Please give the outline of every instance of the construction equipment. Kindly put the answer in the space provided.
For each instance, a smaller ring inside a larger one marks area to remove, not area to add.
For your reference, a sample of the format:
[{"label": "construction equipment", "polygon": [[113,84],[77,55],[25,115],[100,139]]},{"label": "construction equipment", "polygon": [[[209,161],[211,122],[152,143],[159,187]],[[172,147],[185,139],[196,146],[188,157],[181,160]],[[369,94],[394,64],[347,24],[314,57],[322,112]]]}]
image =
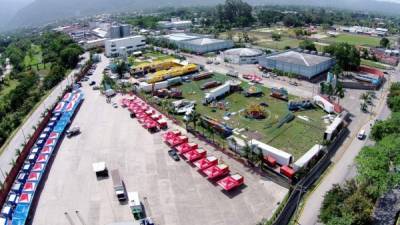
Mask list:
[{"label": "construction equipment", "polygon": [[244,96],[249,97],[256,96],[254,97],[259,97],[263,95],[263,93],[261,89],[262,88],[260,88],[256,86],[252,85],[243,92]]},{"label": "construction equipment", "polygon": [[147,80],[148,83],[153,83],[158,82],[174,77],[185,75],[189,73],[195,72],[198,71],[198,68],[196,64],[189,64],[179,67],[173,67],[167,70],[160,70],[149,76],[149,77]]},{"label": "construction equipment", "polygon": [[282,87],[283,88],[271,88],[271,92],[270,96],[279,99],[286,101],[288,101],[288,93],[286,89]]}]

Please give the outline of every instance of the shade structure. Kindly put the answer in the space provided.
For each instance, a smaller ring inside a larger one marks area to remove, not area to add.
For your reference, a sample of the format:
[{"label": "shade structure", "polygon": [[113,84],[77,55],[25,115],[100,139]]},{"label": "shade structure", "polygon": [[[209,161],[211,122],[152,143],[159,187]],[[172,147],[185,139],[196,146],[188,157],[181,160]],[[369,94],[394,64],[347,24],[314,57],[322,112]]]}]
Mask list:
[{"label": "shade structure", "polygon": [[229,166],[228,166],[225,164],[217,164],[219,165],[212,166],[206,169],[202,170],[207,176],[209,179],[213,179],[219,177],[220,177],[229,173]]},{"label": "shade structure", "polygon": [[244,182],[244,177],[239,174],[235,174],[226,177],[218,181],[217,180],[217,184],[223,188],[224,190],[228,191],[233,189],[243,184]]},{"label": "shade structure", "polygon": [[39,181],[41,173],[40,175],[40,172],[31,172],[28,177],[27,181],[35,181],[35,182]]},{"label": "shade structure", "polygon": [[36,162],[41,163],[47,163],[47,162],[49,159],[49,155],[47,154],[40,154],[37,159]]},{"label": "shade structure", "polygon": [[183,154],[183,155],[189,162],[193,162],[199,159],[204,158],[206,157],[207,153],[207,151],[203,149],[197,149],[190,151]]},{"label": "shade structure", "polygon": [[198,148],[198,144],[194,143],[183,143],[183,144],[176,146],[175,149],[181,154],[183,154],[190,151],[194,150]]},{"label": "shade structure", "polygon": [[60,134],[61,133],[55,132],[51,132],[48,138],[53,139],[59,138]]},{"label": "shade structure", "polygon": [[69,102],[72,96],[72,93],[69,92],[64,95],[62,100],[66,102]]},{"label": "shade structure", "polygon": [[163,136],[163,140],[166,141],[170,139],[179,135],[181,135],[181,132],[177,130],[172,130],[174,131],[169,131],[164,134]]},{"label": "shade structure", "polygon": [[162,118],[162,115],[160,114],[155,114],[151,115],[151,118],[155,120],[158,120]]},{"label": "shade structure", "polygon": [[199,159],[200,160],[194,162],[194,165],[201,170],[202,170],[206,169],[210,167],[218,164],[218,159],[214,156],[210,156],[205,158]]},{"label": "shade structure", "polygon": [[21,171],[17,176],[17,180],[20,182],[24,183],[28,178],[28,173]]},{"label": "shade structure", "polygon": [[48,140],[46,141],[44,146],[55,146],[57,143],[57,139],[53,138],[48,138],[50,139],[46,139]]},{"label": "shade structure", "polygon": [[157,112],[153,109],[149,109],[144,112],[149,116],[150,116],[156,113]]},{"label": "shade structure", "polygon": [[41,151],[42,154],[51,154],[54,148],[52,147],[54,146],[44,146]]},{"label": "shade structure", "polygon": [[32,201],[32,194],[30,193],[22,193],[19,198],[19,201],[17,202],[22,203],[31,203]]},{"label": "shade structure", "polygon": [[187,137],[183,135],[179,135],[181,136],[176,136],[172,138],[167,140],[167,143],[172,147],[174,147],[178,145],[182,144],[186,142],[188,142],[188,137]]},{"label": "shade structure", "polygon": [[56,106],[54,110],[53,109],[53,113],[57,113],[62,112],[65,106],[65,102],[59,102]]},{"label": "shade structure", "polygon": [[144,127],[146,129],[154,129],[158,128],[158,126],[157,122],[156,122],[153,120],[147,120],[146,122],[145,120]]},{"label": "shade structure", "polygon": [[26,182],[24,186],[22,191],[25,192],[34,192],[36,189],[37,184],[34,182]]},{"label": "shade structure", "polygon": [[79,92],[74,94],[73,95],[71,99],[71,101],[76,101],[80,100],[83,95],[83,94]]},{"label": "shade structure", "polygon": [[32,169],[32,171],[39,172],[43,172],[45,168],[45,164],[43,163],[35,163]]}]

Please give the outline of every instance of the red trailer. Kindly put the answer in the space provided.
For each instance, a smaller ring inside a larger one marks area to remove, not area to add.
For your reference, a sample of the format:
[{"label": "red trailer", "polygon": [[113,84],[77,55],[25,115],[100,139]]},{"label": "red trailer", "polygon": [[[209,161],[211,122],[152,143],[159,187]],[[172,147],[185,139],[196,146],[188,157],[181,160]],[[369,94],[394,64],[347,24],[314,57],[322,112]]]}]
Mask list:
[{"label": "red trailer", "polygon": [[181,136],[177,136],[167,140],[167,143],[172,147],[174,147],[181,144],[188,142],[188,137],[187,137],[183,135],[179,135]]},{"label": "red trailer", "polygon": [[181,135],[181,132],[177,130],[172,130],[174,131],[169,131],[164,134],[163,137],[163,141],[167,141],[167,140],[177,136]]},{"label": "red trailer", "polygon": [[219,177],[220,177],[229,173],[229,166],[228,166],[225,164],[217,164],[219,165],[212,166],[206,169],[202,170],[207,176],[209,179],[213,179]]},{"label": "red trailer", "polygon": [[198,144],[194,143],[184,143],[176,147],[176,150],[181,154],[183,154],[190,151],[194,150],[198,148]]},{"label": "red trailer", "polygon": [[223,188],[224,190],[229,191],[243,184],[244,182],[244,177],[239,174],[235,174],[226,177],[218,181],[217,180],[217,184]]},{"label": "red trailer", "polygon": [[271,156],[265,156],[264,159],[267,164],[268,165],[272,167],[275,167],[276,165],[276,159]]},{"label": "red trailer", "polygon": [[206,169],[210,167],[218,164],[218,159],[214,156],[208,156],[210,157],[203,158],[195,162],[194,163],[195,166],[201,170],[202,170]]},{"label": "red trailer", "polygon": [[280,173],[286,176],[291,179],[293,178],[295,173],[294,170],[290,167],[286,165],[281,167],[280,168]]},{"label": "red trailer", "polygon": [[193,162],[199,159],[204,158],[206,157],[207,153],[207,151],[203,149],[197,149],[190,151],[183,154],[183,155],[189,162]]}]

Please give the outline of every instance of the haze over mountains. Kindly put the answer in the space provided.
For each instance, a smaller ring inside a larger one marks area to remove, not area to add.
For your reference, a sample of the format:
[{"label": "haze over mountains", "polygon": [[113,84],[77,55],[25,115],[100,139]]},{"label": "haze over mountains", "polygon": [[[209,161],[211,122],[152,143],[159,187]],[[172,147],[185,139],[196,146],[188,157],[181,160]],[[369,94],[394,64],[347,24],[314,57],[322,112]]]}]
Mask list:
[{"label": "haze over mountains", "polygon": [[[58,19],[62,19],[90,15],[103,12],[111,12],[146,9],[153,8],[159,8],[169,6],[177,7],[199,5],[210,5],[224,2],[224,0],[66,0],[0,0],[0,29],[10,29],[20,27],[38,25],[54,21]],[[268,4],[321,6],[341,8],[366,11],[373,11],[382,12],[390,14],[398,14],[400,11],[400,0],[305,0],[246,0],[253,5],[264,5]]]}]

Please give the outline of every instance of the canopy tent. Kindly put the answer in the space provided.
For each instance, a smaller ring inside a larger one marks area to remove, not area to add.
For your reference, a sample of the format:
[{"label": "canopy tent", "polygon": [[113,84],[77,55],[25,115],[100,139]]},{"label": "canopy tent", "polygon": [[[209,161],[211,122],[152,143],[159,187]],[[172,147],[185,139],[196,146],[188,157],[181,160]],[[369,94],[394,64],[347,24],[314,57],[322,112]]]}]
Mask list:
[{"label": "canopy tent", "polygon": [[57,113],[62,112],[65,106],[65,102],[59,102],[56,106],[54,110],[53,109],[53,113]]},{"label": "canopy tent", "polygon": [[178,145],[182,144],[186,142],[188,142],[188,137],[187,137],[183,135],[179,135],[181,136],[177,136],[167,140],[167,143],[172,147],[174,147]]},{"label": "canopy tent", "polygon": [[45,146],[55,146],[57,143],[57,139],[53,138],[51,138],[47,139],[47,141],[45,142]]},{"label": "canopy tent", "polygon": [[212,179],[225,175],[229,173],[229,166],[228,166],[225,164],[217,164],[219,165],[212,166],[206,169],[202,170],[207,176],[210,179]]},{"label": "canopy tent", "polygon": [[41,173],[40,175],[40,172],[31,172],[29,175],[27,180],[30,181],[39,181]]},{"label": "canopy tent", "polygon": [[194,150],[198,148],[198,144],[194,143],[184,143],[180,145],[176,147],[175,147],[177,151],[181,154],[183,154],[190,151]]},{"label": "canopy tent", "polygon": [[53,150],[53,147],[51,146],[47,146],[43,147],[43,148],[41,152],[43,154],[51,154]]},{"label": "canopy tent", "polygon": [[218,159],[214,156],[208,156],[210,157],[203,158],[195,162],[194,163],[195,166],[201,170],[207,169],[208,168],[212,166],[214,166],[218,164]]},{"label": "canopy tent", "polygon": [[60,134],[61,133],[55,132],[51,132],[49,136],[50,139],[55,139],[59,138]]},{"label": "canopy tent", "polygon": [[162,119],[158,119],[160,120],[157,120],[158,126],[159,124],[160,129],[164,129],[168,128],[168,124],[166,120]]},{"label": "canopy tent", "polygon": [[234,188],[239,186],[243,184],[244,182],[244,177],[239,174],[233,174],[235,175],[228,176],[218,181],[217,180],[217,184],[223,188],[224,190],[228,191],[234,189]]},{"label": "canopy tent", "polygon": [[25,182],[28,177],[28,173],[21,171],[20,171],[17,176],[17,180],[23,183]]},{"label": "canopy tent", "polygon": [[70,92],[66,93],[63,97],[62,101],[69,102],[71,98],[72,94],[73,93]]},{"label": "canopy tent", "polygon": [[170,139],[179,135],[181,135],[181,132],[177,130],[172,130],[174,131],[169,131],[164,134],[163,136],[163,140],[166,141]]},{"label": "canopy tent", "polygon": [[47,163],[47,162],[49,159],[49,155],[47,154],[40,154],[37,159],[36,162],[43,163]]},{"label": "canopy tent", "polygon": [[36,189],[37,184],[34,182],[26,182],[24,186],[22,191],[25,192],[34,192]]},{"label": "canopy tent", "polygon": [[151,118],[155,120],[158,120],[162,118],[162,115],[160,114],[155,114],[151,115]]},{"label": "canopy tent", "polygon": [[43,163],[37,163],[39,162],[35,163],[32,169],[32,171],[37,172],[43,172],[45,168],[45,164]]},{"label": "canopy tent", "polygon": [[30,193],[22,193],[19,198],[18,202],[21,203],[28,203],[28,204],[32,202],[32,194]]},{"label": "canopy tent", "polygon": [[193,162],[199,159],[204,158],[206,157],[207,151],[206,151],[203,149],[197,149],[190,151],[183,154],[183,155],[189,162]]}]

